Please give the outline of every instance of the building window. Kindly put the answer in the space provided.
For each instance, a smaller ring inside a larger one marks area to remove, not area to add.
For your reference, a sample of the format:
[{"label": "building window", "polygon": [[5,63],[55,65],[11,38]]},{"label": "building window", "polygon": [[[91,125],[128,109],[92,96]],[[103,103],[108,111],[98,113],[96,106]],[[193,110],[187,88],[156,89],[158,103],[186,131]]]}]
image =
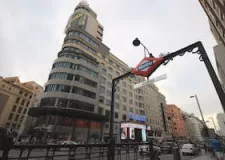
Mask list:
[{"label": "building window", "polygon": [[96,98],[96,93],[80,88],[76,87],[73,87],[72,92],[73,93],[81,95],[87,97],[94,99]]},{"label": "building window", "polygon": [[145,111],[141,110],[140,111],[140,115],[145,115]]},{"label": "building window", "polygon": [[122,116],[122,120],[125,121],[126,121],[126,115],[124,113]]},{"label": "building window", "polygon": [[21,113],[22,109],[22,107],[19,107],[18,111],[16,112]]},{"label": "building window", "polygon": [[105,92],[105,87],[104,86],[100,86],[100,93],[104,94]]},{"label": "building window", "polygon": [[126,102],[127,101],[126,97],[121,97],[123,98],[123,102]]},{"label": "building window", "polygon": [[126,111],[126,105],[123,105],[123,111]]},{"label": "building window", "polygon": [[104,103],[104,96],[99,96],[99,102]]},{"label": "building window", "polygon": [[129,92],[129,96],[132,97],[132,92]]},{"label": "building window", "polygon": [[107,82],[107,86],[108,88],[112,88],[112,86],[111,82]]},{"label": "building window", "polygon": [[67,104],[68,100],[67,99],[59,98],[58,100],[57,107],[63,108],[67,108]]},{"label": "building window", "polygon": [[110,74],[108,74],[108,78],[111,79],[112,79],[112,75]]},{"label": "building window", "polygon": [[129,110],[129,112],[133,112],[133,108],[130,107]]},{"label": "building window", "polygon": [[102,73],[105,74],[107,73],[107,70],[104,68],[102,68]]},{"label": "building window", "polygon": [[133,103],[132,99],[130,99],[129,102],[130,105],[134,104]]},{"label": "building window", "polygon": [[21,105],[24,105],[25,101],[26,100],[22,100],[21,103]]},{"label": "building window", "polygon": [[16,115],[15,120],[16,121],[18,121],[19,115]]},{"label": "building window", "polygon": [[115,104],[115,108],[118,109],[119,109],[119,103],[116,102]]},{"label": "building window", "polygon": [[28,93],[25,93],[24,96],[27,97],[28,95]]},{"label": "building window", "polygon": [[116,101],[117,100],[119,100],[120,99],[119,94],[115,94]]},{"label": "building window", "polygon": [[98,109],[98,114],[102,114],[101,115],[103,114],[103,109],[104,108],[100,107]]},{"label": "building window", "polygon": [[56,98],[43,98],[41,101],[40,106],[55,106]]},{"label": "building window", "polygon": [[110,112],[111,111],[107,110],[106,109],[105,114],[106,117],[110,117]]},{"label": "building window", "polygon": [[100,83],[105,84],[106,82],[106,78],[102,77],[100,79]]},{"label": "building window", "polygon": [[23,114],[26,114],[27,113],[27,109],[24,109],[23,112]]},{"label": "building window", "polygon": [[20,99],[21,98],[17,97],[16,102],[17,103],[19,103]]},{"label": "building window", "polygon": [[26,106],[28,107],[30,102],[28,100]]},{"label": "building window", "polygon": [[91,86],[95,88],[97,88],[97,83],[93,81],[79,75],[75,75],[75,81],[77,81],[84,84]]},{"label": "building window", "polygon": [[112,72],[114,70],[110,67],[108,67],[109,72]]},{"label": "building window", "polygon": [[24,93],[21,91],[18,93],[21,95]]},{"label": "building window", "polygon": [[9,114],[8,120],[12,120],[13,114],[14,113],[10,113],[10,116]]},{"label": "building window", "polygon": [[107,96],[111,96],[111,91],[109,90],[107,90]]},{"label": "building window", "polygon": [[107,99],[106,100],[106,105],[110,106],[111,104],[111,100]]},{"label": "building window", "polygon": [[68,92],[66,93],[70,92],[70,86],[57,84],[51,84],[47,86],[46,87],[45,92],[49,92],[53,91],[60,92]]},{"label": "building window", "polygon": [[13,112],[15,112],[17,107],[15,104],[12,109]]},{"label": "building window", "polygon": [[118,119],[118,112],[115,112],[115,118]]},{"label": "building window", "polygon": [[138,109],[135,110],[136,114],[140,113],[138,111]]}]

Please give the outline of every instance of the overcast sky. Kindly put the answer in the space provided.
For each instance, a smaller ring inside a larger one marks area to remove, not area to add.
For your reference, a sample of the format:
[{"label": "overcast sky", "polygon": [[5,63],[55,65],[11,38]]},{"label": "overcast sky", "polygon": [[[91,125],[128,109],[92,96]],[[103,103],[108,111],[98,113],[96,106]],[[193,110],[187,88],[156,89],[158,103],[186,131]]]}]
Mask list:
[{"label": "overcast sky", "polygon": [[[104,27],[103,43],[107,45],[116,56],[127,63],[130,67],[134,67],[143,57],[143,48],[132,46],[132,40],[137,36],[156,57],[161,53],[173,52],[188,45],[197,41],[202,41],[216,70],[214,55],[212,48],[216,43],[211,33],[206,15],[197,0],[175,0],[171,1],[167,0],[115,0],[111,1],[107,0],[89,0],[90,7],[98,14],[98,20]],[[19,76],[22,81],[28,81],[33,80],[42,85],[46,82],[53,62],[56,58],[57,54],[60,50],[65,36],[64,31],[67,21],[76,6],[81,1],[73,0],[41,0],[37,1],[23,0],[15,1],[0,1],[0,75],[4,77],[11,76]],[[178,56],[166,66],[162,67],[151,76],[153,77],[166,72],[168,79],[156,83],[161,93],[165,95],[168,104],[175,104],[185,111],[200,116],[195,99],[190,99],[189,96],[197,93],[204,114],[206,119],[211,116],[215,117],[218,112],[222,112],[222,108],[215,90],[203,62],[200,62],[197,55],[187,54],[182,57]],[[209,123],[210,127],[213,124]]]}]

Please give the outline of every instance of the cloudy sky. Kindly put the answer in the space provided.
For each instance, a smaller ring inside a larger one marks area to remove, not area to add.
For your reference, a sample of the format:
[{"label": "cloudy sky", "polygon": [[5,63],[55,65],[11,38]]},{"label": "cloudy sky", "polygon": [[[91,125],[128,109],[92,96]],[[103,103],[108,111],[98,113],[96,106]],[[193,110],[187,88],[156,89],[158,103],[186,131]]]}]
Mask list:
[{"label": "cloudy sky", "polygon": [[[197,41],[202,41],[215,68],[215,61],[212,47],[216,44],[209,27],[207,18],[198,1],[182,0],[175,0],[171,1],[167,0],[115,0],[111,1],[107,0],[89,0],[90,7],[98,14],[98,20],[104,27],[103,43],[110,47],[112,53],[127,63],[129,66],[134,67],[143,57],[143,48],[132,46],[132,40],[137,36],[156,57],[161,53],[173,52],[179,49]],[[61,48],[64,37],[64,29],[69,18],[79,1],[75,0],[41,0],[37,1],[23,0],[15,1],[0,1],[0,75],[4,77],[11,76],[19,76],[22,81],[26,81],[33,80],[42,85],[46,82],[53,62]],[[200,62],[197,55],[188,54],[184,56],[176,58],[166,66],[162,67],[151,76],[153,77],[166,72],[168,79],[156,83],[161,93],[165,94],[168,104],[175,104],[185,111],[199,116],[196,101],[188,97],[197,93],[206,119],[211,116],[215,117],[216,113],[222,112],[222,108],[215,90],[203,62]],[[213,124],[209,123],[210,127]]]}]

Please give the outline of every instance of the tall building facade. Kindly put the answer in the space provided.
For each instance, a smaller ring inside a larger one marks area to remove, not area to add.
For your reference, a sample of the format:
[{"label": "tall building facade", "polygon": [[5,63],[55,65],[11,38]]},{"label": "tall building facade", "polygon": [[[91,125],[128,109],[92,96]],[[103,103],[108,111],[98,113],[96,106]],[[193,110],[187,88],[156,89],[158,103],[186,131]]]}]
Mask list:
[{"label": "tall building facade", "polygon": [[[81,2],[75,9],[67,24],[65,31],[66,36],[63,43],[62,48],[52,66],[47,83],[45,85],[45,89],[40,102],[40,108],[44,108],[44,107],[52,109],[58,108],[67,109],[71,109],[71,111],[82,111],[86,113],[93,113],[93,116],[102,115],[109,119],[110,113],[112,83],[112,79],[130,71],[130,67],[111,53],[109,48],[102,43],[103,33],[103,26],[98,22],[96,13],[89,7],[87,3]],[[166,106],[165,97],[157,91],[154,85],[151,85],[148,90],[141,88],[134,90],[133,85],[145,80],[143,77],[132,76],[134,77],[128,77],[120,81],[116,86],[115,99],[115,115],[114,128],[115,134],[119,135],[120,129],[120,122],[127,121],[134,121],[133,115],[145,116],[149,117],[148,121],[144,121],[143,123],[147,123],[159,133],[163,131],[161,108]],[[95,137],[99,137],[101,125],[99,122],[88,122],[89,129],[87,129],[86,123],[90,117],[85,117],[87,118],[71,123],[67,123],[69,120],[62,116],[56,116],[50,114],[43,119],[45,126],[52,126],[51,128],[57,126],[54,131],[64,134],[71,134],[75,141],[78,137],[84,140],[91,139],[91,135],[95,135]],[[106,137],[109,129],[109,124],[107,120],[104,124],[103,130]],[[151,103],[147,96],[151,97],[153,92],[154,97]],[[154,112],[154,118],[149,115],[153,114],[149,111],[153,108]],[[75,115],[73,118],[77,118]]]},{"label": "tall building facade", "polygon": [[18,133],[19,129],[21,126],[21,124],[26,117],[27,115],[28,108],[33,102],[33,101],[37,95],[43,91],[43,88],[35,82],[32,81],[30,82],[21,83],[18,77],[14,77],[2,78],[1,76],[0,81],[0,126],[2,127],[6,127],[9,131],[13,131]]},{"label": "tall building facade", "polygon": [[193,143],[200,143],[204,141],[204,138],[201,133],[202,133],[202,130],[204,126],[203,127],[203,122],[192,114],[183,113],[185,118],[185,127],[186,125],[187,136],[188,140],[192,142]]},{"label": "tall building facade", "polygon": [[218,44],[215,46],[214,47],[214,52],[218,71],[222,85],[225,86],[225,60],[224,62],[225,56],[225,0],[199,0],[200,3],[208,17],[209,21],[210,28]]},{"label": "tall building facade", "polygon": [[220,132],[218,132],[222,135],[220,136],[225,136],[225,114],[223,113],[218,113],[217,116],[217,121],[220,128]]},{"label": "tall building facade", "polygon": [[187,138],[187,134],[185,125],[184,116],[180,108],[173,104],[168,104],[167,107],[167,115],[169,118],[169,120],[172,126],[172,133],[173,137],[174,137],[178,140],[185,140]]}]

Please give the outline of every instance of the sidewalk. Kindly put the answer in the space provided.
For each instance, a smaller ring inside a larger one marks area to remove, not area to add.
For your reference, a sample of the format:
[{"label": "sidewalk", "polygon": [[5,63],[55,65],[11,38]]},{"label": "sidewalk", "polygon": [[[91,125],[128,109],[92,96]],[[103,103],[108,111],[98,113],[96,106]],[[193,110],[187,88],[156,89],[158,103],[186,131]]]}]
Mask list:
[{"label": "sidewalk", "polygon": [[209,154],[204,154],[196,158],[192,159],[193,160],[216,160],[216,158],[215,157],[211,157],[211,155]]}]

